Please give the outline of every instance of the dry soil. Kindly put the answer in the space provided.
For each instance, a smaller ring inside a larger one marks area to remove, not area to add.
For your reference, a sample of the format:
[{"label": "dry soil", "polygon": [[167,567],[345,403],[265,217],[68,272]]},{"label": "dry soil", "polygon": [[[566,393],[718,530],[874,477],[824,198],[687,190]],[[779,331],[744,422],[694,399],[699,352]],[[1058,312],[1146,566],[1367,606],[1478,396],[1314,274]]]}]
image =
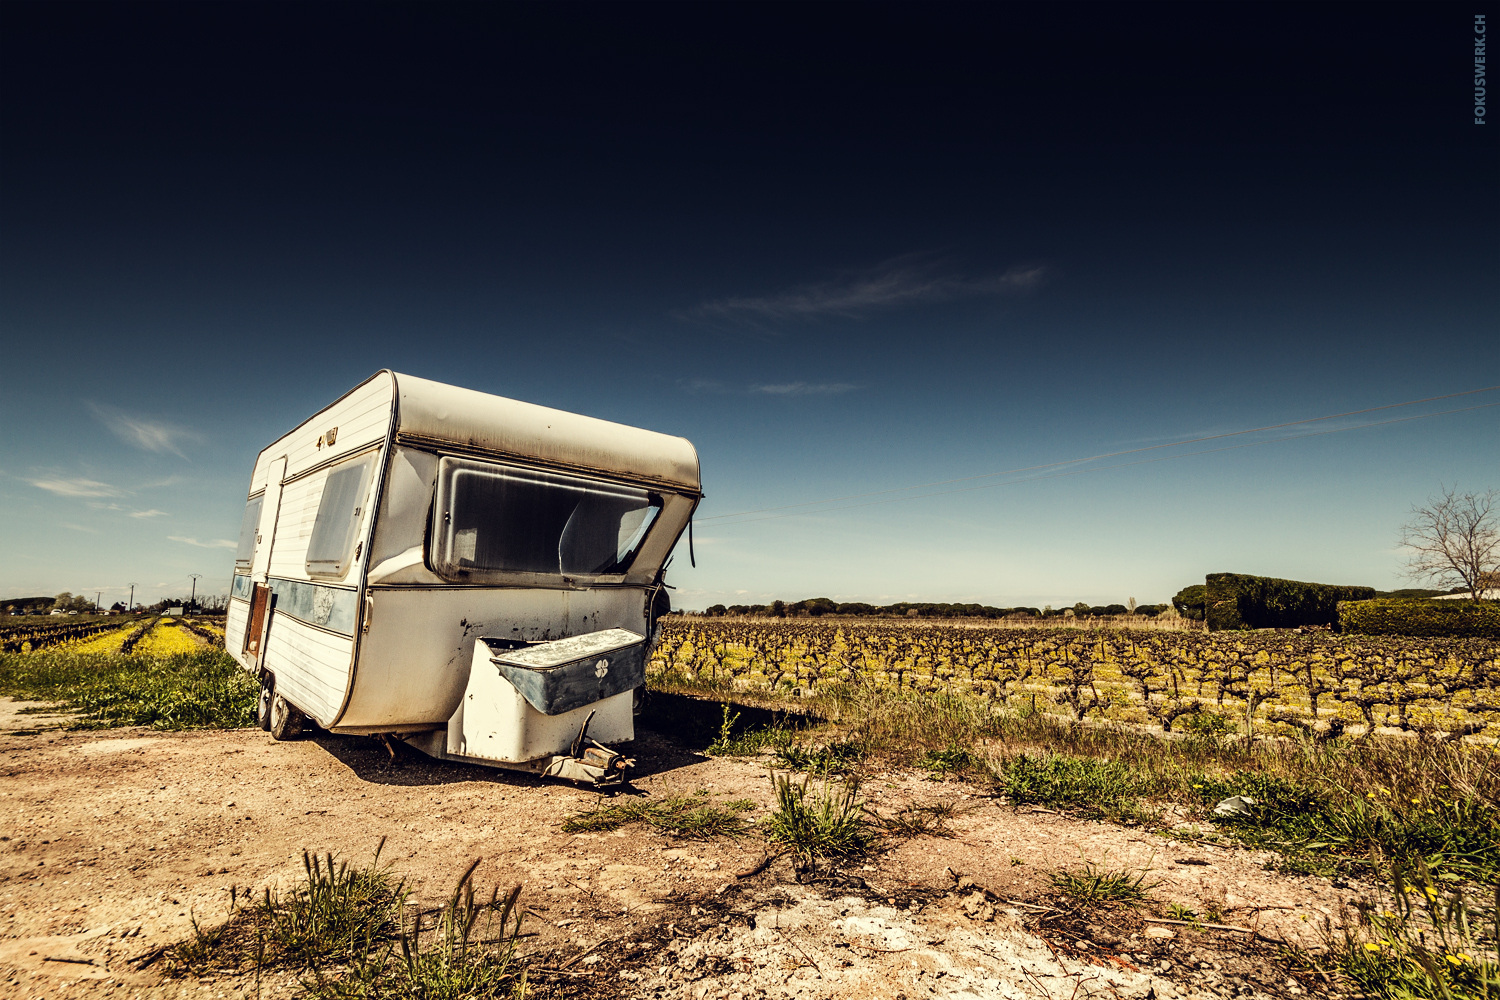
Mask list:
[{"label": "dry soil", "polygon": [[[534,997],[747,997],[1008,998],[1293,996],[1328,988],[1284,958],[1281,944],[1316,949],[1325,918],[1335,918],[1352,890],[1265,870],[1270,856],[1009,805],[974,788],[913,773],[871,774],[863,786],[872,808],[886,816],[908,804],[952,803],[958,810],[947,837],[886,838],[871,856],[840,868],[800,874],[785,857],[763,866],[765,843],[756,833],[704,842],[674,839],[635,825],[611,833],[565,834],[563,820],[600,804],[599,793],[507,771],[436,761],[365,738],[328,736],[278,744],[258,730],[163,733],[144,730],[64,731],[65,718],[15,714],[20,705],[0,704],[0,997],[297,995],[296,976],[173,978],[165,960],[144,959],[227,913],[229,891],[293,885],[301,876],[304,849],[362,861],[387,837],[383,856],[423,906],[438,906],[474,858],[480,886],[520,884],[526,913],[522,943]],[[753,799],[752,822],[766,817],[772,794],[765,761],[706,758],[647,728],[631,748],[641,767],[630,795],[706,792],[715,800]],[[1156,900],[1224,913],[1224,922],[1256,933],[1203,931],[1145,920],[1151,910],[1059,911],[1047,874],[1087,862],[1146,871]]]}]

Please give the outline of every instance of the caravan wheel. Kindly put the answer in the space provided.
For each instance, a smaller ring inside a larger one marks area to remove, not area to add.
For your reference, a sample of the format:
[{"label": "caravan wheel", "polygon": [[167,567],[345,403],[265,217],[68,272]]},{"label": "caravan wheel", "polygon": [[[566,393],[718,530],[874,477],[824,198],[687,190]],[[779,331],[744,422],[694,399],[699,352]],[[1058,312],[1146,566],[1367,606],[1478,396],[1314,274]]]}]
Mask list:
[{"label": "caravan wheel", "polygon": [[257,708],[257,721],[260,728],[266,731],[270,731],[272,723],[272,706],[274,698],[274,678],[268,674],[261,678],[260,684]]},{"label": "caravan wheel", "polygon": [[286,741],[295,739],[301,734],[305,719],[302,713],[288,702],[283,696],[275,695],[272,701],[270,733],[275,741]]}]

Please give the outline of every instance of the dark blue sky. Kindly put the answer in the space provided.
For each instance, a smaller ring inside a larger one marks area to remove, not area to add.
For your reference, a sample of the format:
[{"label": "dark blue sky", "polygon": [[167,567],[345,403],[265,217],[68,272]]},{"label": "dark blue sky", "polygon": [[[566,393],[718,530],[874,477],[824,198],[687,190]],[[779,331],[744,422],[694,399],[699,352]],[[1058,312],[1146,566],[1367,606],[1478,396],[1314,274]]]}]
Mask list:
[{"label": "dark blue sky", "polygon": [[1146,454],[1140,459],[1256,441],[1257,446],[1015,485],[765,521],[717,515],[1015,469],[1500,384],[1495,127],[1473,125],[1473,15],[1486,5],[502,4],[11,4],[0,7],[0,321],[7,377],[0,407],[0,595],[78,591],[179,593],[193,571],[222,591],[251,463],[260,447],[380,367],[688,436],[700,449],[708,498],[699,515],[697,570],[673,564],[682,605],[790,598],[978,600],[1002,605],[1163,599],[1209,571],[1238,571],[1388,587],[1402,585],[1395,531],[1409,508],[1445,484],[1500,487],[1500,406],[1360,429],[1356,424],[1500,401],[1492,392],[1306,427],[1341,432],[1289,441],[1261,435]]}]

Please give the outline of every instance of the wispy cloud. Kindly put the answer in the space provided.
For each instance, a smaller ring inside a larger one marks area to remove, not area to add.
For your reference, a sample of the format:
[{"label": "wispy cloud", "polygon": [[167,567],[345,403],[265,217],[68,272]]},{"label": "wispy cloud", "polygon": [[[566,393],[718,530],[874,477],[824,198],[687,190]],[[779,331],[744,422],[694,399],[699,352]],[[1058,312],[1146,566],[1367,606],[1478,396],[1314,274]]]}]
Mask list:
[{"label": "wispy cloud", "polygon": [[81,532],[92,533],[97,533],[96,529],[91,528],[81,525],[70,523],[62,523],[61,526],[67,529]]},{"label": "wispy cloud", "polygon": [[160,516],[167,516],[168,512],[155,509],[141,511],[131,511],[128,516],[135,518],[150,518]]},{"label": "wispy cloud", "polygon": [[795,396],[804,395],[838,395],[862,388],[859,384],[844,382],[822,382],[794,381],[778,383],[759,383],[742,386],[732,386],[715,379],[695,378],[677,381],[683,391],[693,394]]},{"label": "wispy cloud", "polygon": [[948,272],[937,263],[910,256],[889,261],[870,270],[848,274],[832,281],[802,285],[764,296],[733,296],[711,301],[672,314],[679,319],[757,323],[820,319],[826,317],[860,318],[872,313],[908,305],[1021,292],[1037,287],[1046,274],[1041,266],[1013,267],[1003,272],[972,276]]},{"label": "wispy cloud", "polygon": [[127,491],[109,484],[84,478],[55,478],[53,479],[31,479],[27,481],[32,485],[60,496],[75,497],[118,497],[126,495]]},{"label": "wispy cloud", "polygon": [[169,452],[187,458],[181,447],[184,443],[198,440],[201,436],[190,430],[168,422],[146,418],[106,404],[89,403],[91,410],[114,434],[127,444],[156,453]]},{"label": "wispy cloud", "polygon": [[229,540],[220,539],[205,541],[200,541],[195,538],[182,536],[168,536],[169,540],[198,547],[209,548],[226,548],[233,549],[237,548],[237,542]]},{"label": "wispy cloud", "polygon": [[751,386],[749,392],[777,396],[814,395],[836,395],[852,391],[861,387],[851,383],[811,383],[799,381],[790,383],[768,384]]}]

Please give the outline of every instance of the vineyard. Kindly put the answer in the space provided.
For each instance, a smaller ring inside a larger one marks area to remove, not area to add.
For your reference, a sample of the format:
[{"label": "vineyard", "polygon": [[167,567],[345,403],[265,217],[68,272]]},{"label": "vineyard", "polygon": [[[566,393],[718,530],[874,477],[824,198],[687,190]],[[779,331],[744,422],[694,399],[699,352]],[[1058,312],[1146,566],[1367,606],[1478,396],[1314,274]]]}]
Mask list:
[{"label": "vineyard", "polygon": [[126,618],[106,618],[57,624],[42,622],[0,626],[0,652],[17,653],[56,649],[80,653],[130,653],[136,650],[164,655],[176,652],[190,652],[206,645],[222,645],[224,631],[211,619],[130,617]]},{"label": "vineyard", "polygon": [[1024,705],[1077,720],[1102,720],[1158,726],[1166,732],[1185,725],[1228,731],[1301,732],[1321,740],[1354,730],[1367,737],[1382,728],[1463,736],[1478,734],[1500,719],[1500,643],[1495,640],[1344,636],[1322,631],[1222,632],[986,626],[827,619],[704,619],[669,617],[649,669],[656,685],[767,699],[844,698],[861,690],[955,694],[993,706]]},{"label": "vineyard", "polygon": [[118,622],[107,619],[56,624],[45,621],[0,627],[0,652],[20,652],[40,649],[89,637],[118,628]]}]

